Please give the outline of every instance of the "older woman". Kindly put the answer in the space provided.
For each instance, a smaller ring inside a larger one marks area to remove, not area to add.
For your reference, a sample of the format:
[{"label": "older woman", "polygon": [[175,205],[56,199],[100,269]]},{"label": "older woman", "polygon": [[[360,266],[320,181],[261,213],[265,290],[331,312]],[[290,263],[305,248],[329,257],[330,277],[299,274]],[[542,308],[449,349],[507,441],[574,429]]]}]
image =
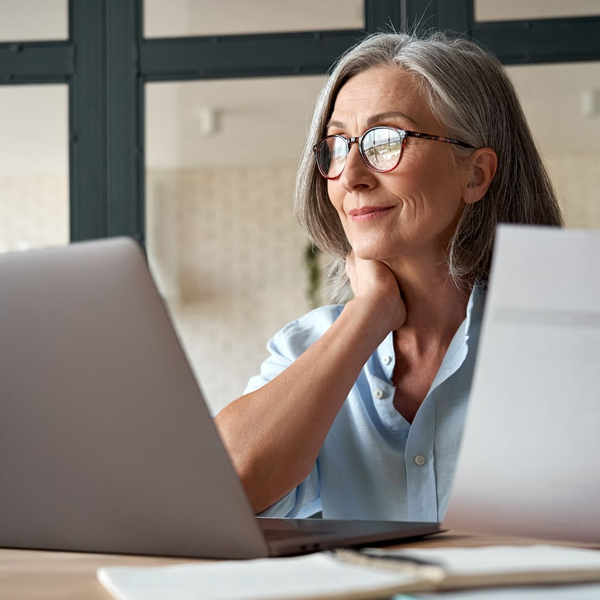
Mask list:
[{"label": "older woman", "polygon": [[437,34],[425,39],[399,34],[377,34],[364,40],[338,61],[318,101],[297,181],[296,208],[302,224],[315,244],[338,259],[332,276],[341,291],[349,281],[354,296],[347,304],[321,307],[280,330],[268,344],[271,354],[242,397],[219,413],[215,420],[255,511],[267,516],[306,517],[321,510],[325,518],[441,521],[447,505],[470,389],[496,225],[500,222],[561,225],[561,216],[553,191],[512,86],[499,62],[472,42]]}]

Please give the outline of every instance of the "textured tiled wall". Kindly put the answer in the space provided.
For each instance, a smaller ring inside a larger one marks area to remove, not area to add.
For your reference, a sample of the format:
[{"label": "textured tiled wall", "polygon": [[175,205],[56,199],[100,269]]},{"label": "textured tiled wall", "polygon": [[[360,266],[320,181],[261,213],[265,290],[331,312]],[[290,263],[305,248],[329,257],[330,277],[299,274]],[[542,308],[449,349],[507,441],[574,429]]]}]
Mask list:
[{"label": "textured tiled wall", "polygon": [[556,187],[561,205],[565,215],[566,225],[571,228],[600,228],[600,153],[582,153],[566,156],[546,157],[545,161],[552,180]]},{"label": "textured tiled wall", "polygon": [[148,251],[155,275],[169,300],[171,311],[212,410],[217,410],[241,394],[250,376],[258,372],[261,363],[267,355],[265,343],[283,325],[309,311],[306,293],[308,283],[303,258],[306,241],[292,214],[292,199],[296,167],[278,166],[269,168],[205,169],[162,172],[154,171],[149,174],[147,190]]},{"label": "textured tiled wall", "polygon": [[2,174],[0,178],[0,252],[19,250],[41,247],[61,245],[68,243],[69,237],[69,205],[68,176],[64,174],[41,174],[37,175],[27,174],[10,175]]}]

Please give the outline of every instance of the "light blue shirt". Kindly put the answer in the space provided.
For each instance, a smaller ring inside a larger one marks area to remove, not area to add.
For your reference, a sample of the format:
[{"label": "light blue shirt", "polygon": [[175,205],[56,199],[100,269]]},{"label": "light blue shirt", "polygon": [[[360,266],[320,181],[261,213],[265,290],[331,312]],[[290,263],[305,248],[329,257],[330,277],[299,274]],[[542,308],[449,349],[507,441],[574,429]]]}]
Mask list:
[{"label": "light blue shirt", "polygon": [[[480,286],[475,286],[469,300],[466,317],[454,336],[431,386],[411,425],[393,406],[395,388],[392,382],[395,360],[393,333],[389,334],[366,363],[329,431],[312,471],[302,483],[260,515],[272,517],[308,517],[319,511],[328,519],[365,519],[441,522],[446,510],[460,442],[471,384],[484,304],[485,292]],[[251,379],[244,393],[256,390],[277,376],[320,337],[342,312],[344,306],[336,305],[318,308],[281,329],[267,344],[271,355],[262,365],[260,375]]]}]

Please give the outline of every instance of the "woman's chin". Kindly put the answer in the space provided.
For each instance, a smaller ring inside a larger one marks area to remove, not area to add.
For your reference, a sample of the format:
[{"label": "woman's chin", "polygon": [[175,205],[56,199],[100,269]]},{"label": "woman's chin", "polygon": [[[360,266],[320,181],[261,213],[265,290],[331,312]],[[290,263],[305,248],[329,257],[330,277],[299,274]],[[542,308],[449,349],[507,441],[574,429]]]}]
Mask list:
[{"label": "woman's chin", "polygon": [[363,260],[382,260],[380,261],[391,259],[398,256],[400,254],[397,251],[395,252],[388,248],[366,247],[362,247],[353,247],[354,253],[357,257]]}]

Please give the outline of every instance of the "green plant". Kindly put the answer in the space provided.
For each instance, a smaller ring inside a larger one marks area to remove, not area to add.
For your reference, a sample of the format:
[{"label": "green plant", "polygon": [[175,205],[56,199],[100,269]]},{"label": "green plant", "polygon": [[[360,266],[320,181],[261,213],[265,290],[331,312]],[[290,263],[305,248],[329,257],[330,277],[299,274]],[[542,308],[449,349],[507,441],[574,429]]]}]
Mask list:
[{"label": "green plant", "polygon": [[304,257],[304,263],[307,270],[308,280],[307,298],[309,299],[312,309],[317,308],[320,304],[320,295],[319,293],[321,285],[321,272],[319,264],[319,257],[321,253],[321,250],[309,242],[305,250]]}]

